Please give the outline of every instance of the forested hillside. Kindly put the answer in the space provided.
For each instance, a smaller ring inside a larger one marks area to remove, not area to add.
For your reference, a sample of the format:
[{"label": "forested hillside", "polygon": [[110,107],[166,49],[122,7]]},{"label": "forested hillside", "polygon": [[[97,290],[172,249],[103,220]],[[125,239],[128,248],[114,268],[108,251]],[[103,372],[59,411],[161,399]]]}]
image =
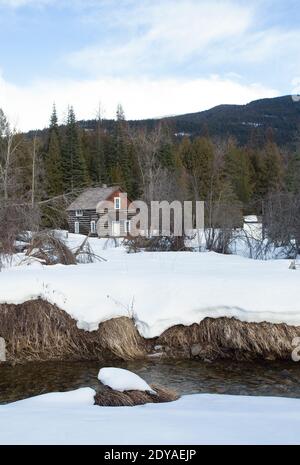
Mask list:
[{"label": "forested hillside", "polygon": [[[269,127],[273,129],[274,137],[279,146],[295,144],[299,140],[300,117],[300,102],[295,102],[290,95],[282,97],[265,99],[254,101],[246,105],[221,105],[206,111],[176,116],[168,117],[163,119],[168,125],[172,132],[180,137],[182,133],[194,137],[208,133],[213,137],[226,137],[231,136],[235,137],[240,144],[244,144],[248,143],[250,139],[255,139],[255,144],[264,144],[266,131]],[[146,127],[152,130],[160,120],[156,119],[150,119],[138,121],[128,121],[129,127],[136,128]],[[81,127],[89,129],[95,129],[97,123],[94,119],[87,121],[80,121]],[[104,126],[107,130],[111,131],[115,124],[113,120],[104,121]]]},{"label": "forested hillside", "polygon": [[[246,144],[241,144],[232,134],[213,136],[208,128],[202,130],[202,135],[192,137],[186,136],[174,137],[174,130],[167,120],[158,121],[151,127],[133,127],[131,123],[126,121],[123,109],[120,105],[117,110],[116,119],[108,130],[108,121],[100,120],[94,122],[94,126],[82,128],[82,123],[76,124],[74,110],[70,108],[66,126],[58,126],[55,107],[52,115],[49,131],[40,138],[42,158],[45,162],[47,191],[48,195],[57,195],[63,192],[103,183],[121,185],[132,198],[142,197],[149,201],[167,198],[196,199],[206,199],[217,196],[226,189],[227,195],[232,196],[245,205],[251,205],[264,198],[271,192],[284,190],[291,191],[299,189],[300,175],[300,153],[297,148],[280,147],[276,140],[276,131],[267,125],[259,144],[253,133]],[[219,107],[220,111],[225,111],[225,107]]]},{"label": "forested hillside", "polygon": [[[210,209],[209,218],[214,210],[216,224],[230,220],[228,228],[238,224],[242,215],[250,213],[262,214],[266,203],[271,197],[283,209],[279,215],[294,216],[289,209],[296,205],[293,199],[298,198],[300,189],[300,149],[297,142],[281,145],[277,141],[279,132],[290,127],[296,130],[298,103],[283,98],[254,102],[244,107],[222,106],[204,113],[148,122],[134,123],[126,120],[123,108],[118,105],[115,121],[109,121],[99,118],[92,122],[77,122],[74,109],[70,106],[65,124],[59,125],[56,109],[54,105],[48,130],[24,134],[18,133],[10,125],[3,111],[1,115],[1,198],[10,204],[39,205],[44,224],[48,226],[60,226],[64,224],[63,214],[67,203],[85,187],[106,184],[120,185],[132,199],[142,199],[149,203],[153,200],[204,200]],[[234,127],[235,122],[246,120],[253,123],[258,119],[258,112],[263,123],[258,127],[252,127],[244,143],[225,127]],[[199,135],[191,130],[190,121],[198,125]],[[288,206],[278,198],[278,194],[288,196]],[[173,122],[181,133],[188,129],[192,135],[175,133]],[[220,116],[229,112],[236,115],[236,119]],[[266,124],[269,119],[274,122],[273,127]],[[216,129],[219,123],[220,131],[212,131],[213,124]],[[276,125],[279,121],[283,121],[279,129]],[[179,126],[181,120],[188,126]],[[272,106],[273,112],[274,117],[270,118]],[[59,199],[64,199],[64,203],[59,203]],[[283,109],[280,117],[280,104]],[[206,117],[205,124],[200,123]]]}]

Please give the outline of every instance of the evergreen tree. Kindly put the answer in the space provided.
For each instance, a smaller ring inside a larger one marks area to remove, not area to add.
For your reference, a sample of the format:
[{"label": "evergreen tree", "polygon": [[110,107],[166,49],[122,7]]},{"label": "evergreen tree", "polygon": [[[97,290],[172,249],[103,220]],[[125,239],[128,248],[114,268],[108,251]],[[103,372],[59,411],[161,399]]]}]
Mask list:
[{"label": "evergreen tree", "polygon": [[224,166],[224,173],[227,180],[229,181],[238,200],[245,204],[248,204],[251,198],[253,191],[253,186],[251,180],[252,176],[251,169],[252,168],[248,154],[246,150],[241,148],[237,147],[235,143],[231,140],[228,147],[227,151],[225,155]]},{"label": "evergreen tree", "polygon": [[82,143],[79,131],[77,127],[75,115],[73,107],[70,107],[68,111],[66,130],[63,153],[63,160],[64,182],[65,190],[72,191],[75,189],[86,187],[89,181],[87,169],[86,165],[86,161],[83,154]]},{"label": "evergreen tree", "polygon": [[54,197],[63,193],[64,188],[63,183],[62,159],[61,154],[61,148],[59,139],[57,134],[55,131],[51,131],[50,134],[49,146],[48,151],[46,157],[45,165],[46,173],[46,188],[48,197]]},{"label": "evergreen tree", "polygon": [[257,147],[250,149],[249,157],[251,164],[252,168],[251,170],[252,174],[253,196],[254,200],[261,200],[265,197],[266,193],[266,186],[267,172],[265,160],[262,150],[259,151]]},{"label": "evergreen tree", "polygon": [[132,145],[130,143],[128,135],[128,127],[126,121],[125,114],[122,106],[118,105],[116,113],[116,123],[113,138],[113,151],[111,159],[111,169],[110,167],[111,180],[113,184],[119,184],[130,196],[132,195],[134,176],[133,170],[134,160],[134,153]]},{"label": "evergreen tree", "polygon": [[283,186],[283,166],[282,157],[279,150],[277,145],[272,140],[268,140],[264,148],[263,153],[265,164],[266,176],[265,183],[266,193],[276,192],[281,190]]},{"label": "evergreen tree", "polygon": [[183,139],[180,150],[182,162],[190,176],[191,186],[193,194],[192,197],[196,200],[206,200],[211,194],[211,186],[212,178],[214,175],[214,152],[213,145],[209,139],[205,137],[199,137],[192,142],[187,138]]},{"label": "evergreen tree", "polygon": [[50,119],[50,130],[55,130],[58,134],[58,119],[57,115],[56,106],[57,105],[53,104],[53,110]]},{"label": "evergreen tree", "polygon": [[162,139],[161,146],[158,155],[160,163],[163,168],[171,169],[175,169],[175,164],[174,145],[172,142],[171,134],[170,129],[165,123],[161,127]]},{"label": "evergreen tree", "polygon": [[201,137],[196,139],[193,143],[193,154],[198,181],[198,187],[199,197],[204,200],[208,199],[210,193],[211,185],[211,181],[213,173],[214,149],[210,139],[206,137]]},{"label": "evergreen tree", "polygon": [[52,114],[50,120],[49,136],[48,141],[48,145],[45,160],[46,185],[47,197],[53,197],[59,195],[63,193],[63,171],[62,162],[61,143],[60,139],[56,109],[54,104]]},{"label": "evergreen tree", "polygon": [[298,194],[300,193],[300,153],[298,152],[299,153],[294,153],[290,154],[288,161],[286,173],[286,178],[285,180],[288,191],[293,193]]}]

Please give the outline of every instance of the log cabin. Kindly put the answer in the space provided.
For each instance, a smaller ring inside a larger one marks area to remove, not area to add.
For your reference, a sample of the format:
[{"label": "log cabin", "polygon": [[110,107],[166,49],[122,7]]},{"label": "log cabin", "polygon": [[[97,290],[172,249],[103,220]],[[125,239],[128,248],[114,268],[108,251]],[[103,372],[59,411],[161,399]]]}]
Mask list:
[{"label": "log cabin", "polygon": [[[136,210],[127,210],[131,202],[127,197],[127,194],[118,186],[108,186],[104,185],[101,187],[95,187],[84,190],[71,204],[67,209],[69,230],[72,233],[89,235],[93,237],[125,237],[130,235],[130,228],[131,218],[136,214]],[[108,223],[97,230],[97,225],[98,221],[103,215],[107,215]]]}]

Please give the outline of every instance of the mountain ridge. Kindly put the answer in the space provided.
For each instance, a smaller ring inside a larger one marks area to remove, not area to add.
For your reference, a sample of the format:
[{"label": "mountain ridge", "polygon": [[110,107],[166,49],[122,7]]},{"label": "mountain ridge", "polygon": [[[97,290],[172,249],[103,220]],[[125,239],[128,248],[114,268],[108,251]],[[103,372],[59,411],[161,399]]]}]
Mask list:
[{"label": "mountain ridge", "polygon": [[[258,141],[262,143],[269,128],[272,128],[276,142],[280,145],[294,144],[298,139],[300,132],[300,103],[294,101],[290,95],[286,95],[280,97],[268,98],[256,100],[243,105],[231,104],[221,104],[204,111],[160,118],[151,118],[140,120],[128,120],[128,125],[133,128],[146,127],[151,128],[160,122],[167,122],[174,134],[181,136],[188,135],[193,137],[201,135],[205,132],[215,137],[226,137],[233,136],[242,144],[246,144],[251,137],[256,137]],[[96,126],[96,120],[86,120],[84,121],[79,121],[80,126],[86,129],[94,129]],[[112,129],[115,123],[115,120],[103,120],[103,125],[107,130]]]},{"label": "mountain ridge", "polygon": [[[243,146],[253,139],[258,146],[264,143],[268,129],[272,129],[274,140],[281,146],[297,146],[300,139],[300,102],[294,101],[291,95],[277,97],[255,100],[245,104],[222,104],[203,111],[159,118],[150,118],[138,120],[126,120],[129,127],[135,129],[146,127],[151,130],[160,123],[166,123],[175,137],[181,137],[185,136],[196,137],[207,133],[212,137],[224,138],[233,137]],[[95,130],[97,126],[97,119],[79,120],[78,125],[87,131]],[[112,119],[104,119],[101,123],[102,128],[111,132],[115,128],[116,121]],[[30,136],[36,133],[44,133],[47,129],[40,131],[28,131]]]}]

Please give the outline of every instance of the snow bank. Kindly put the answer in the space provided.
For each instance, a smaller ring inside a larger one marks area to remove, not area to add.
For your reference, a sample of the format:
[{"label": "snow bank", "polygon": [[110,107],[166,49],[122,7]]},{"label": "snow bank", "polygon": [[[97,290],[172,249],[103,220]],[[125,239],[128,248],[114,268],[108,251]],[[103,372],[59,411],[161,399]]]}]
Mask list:
[{"label": "snow bank", "polygon": [[109,261],[89,265],[44,267],[38,270],[28,268],[19,271],[10,270],[0,275],[0,302],[20,303],[33,298],[42,297],[64,309],[79,321],[79,326],[89,330],[96,329],[100,321],[119,316],[130,316],[132,311],[135,315],[140,332],[146,337],[152,337],[160,334],[169,327],[177,323],[188,324],[199,321],[207,316],[235,316],[244,321],[258,321],[285,322],[291,324],[300,324],[300,303],[297,290],[300,277],[299,273],[288,269],[288,261],[254,261],[234,256],[226,256],[213,253],[145,253],[128,255],[118,248],[106,252],[105,256]]},{"label": "snow bank", "polygon": [[128,370],[124,369],[116,368],[112,368],[106,367],[99,370],[98,378],[100,382],[114,390],[122,392],[127,391],[133,390],[144,391],[148,392],[152,394],[157,394],[141,377],[134,373]]},{"label": "snow bank", "polygon": [[283,260],[258,261],[236,256],[228,256],[211,253],[170,252],[127,254],[122,247],[102,250],[102,256],[108,260],[87,265],[67,266],[60,265],[37,268],[28,267],[7,269],[0,273],[0,302],[16,304],[41,297],[63,309],[78,321],[78,327],[88,330],[95,330],[102,321],[121,316],[134,316],[138,328],[142,336],[149,338],[158,336],[167,329],[177,324],[189,325],[198,323],[206,317],[235,317],[241,321],[256,322],[286,323],[292,325],[300,325],[300,304],[299,293],[300,275],[299,270],[289,270],[289,261]]},{"label": "snow bank", "polygon": [[133,407],[102,407],[91,405],[94,391],[88,387],[73,392],[48,394],[6,405],[0,406],[0,444],[125,444],[287,444],[300,444],[300,399],[282,398],[235,396],[204,394],[188,395],[174,402],[162,404],[150,404]]}]

